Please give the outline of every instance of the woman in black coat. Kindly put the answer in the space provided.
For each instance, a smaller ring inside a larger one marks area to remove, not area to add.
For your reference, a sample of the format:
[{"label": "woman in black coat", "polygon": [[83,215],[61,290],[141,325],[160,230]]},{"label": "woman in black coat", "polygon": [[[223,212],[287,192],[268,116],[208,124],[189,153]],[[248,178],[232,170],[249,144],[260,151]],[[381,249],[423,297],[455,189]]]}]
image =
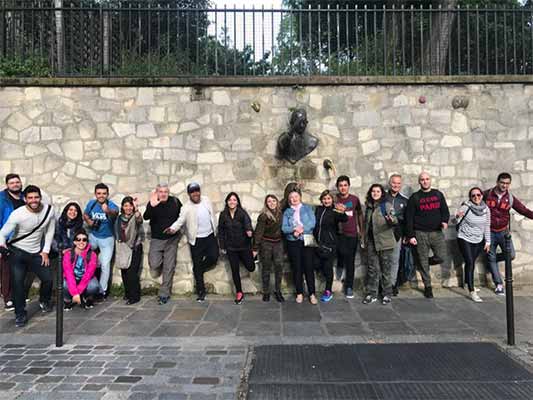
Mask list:
[{"label": "woman in black coat", "polygon": [[74,246],[73,241],[76,232],[82,228],[83,224],[82,212],[80,206],[75,202],[69,202],[64,208],[57,222],[52,246],[53,250],[57,252],[60,248],[64,252]]},{"label": "woman in black coat", "polygon": [[232,192],[226,196],[224,210],[220,213],[218,227],[218,234],[219,246],[223,254],[227,254],[228,259],[231,267],[233,281],[235,285],[236,293],[235,304],[241,304],[244,298],[242,290],[239,269],[240,262],[242,262],[246,269],[251,272],[255,269],[252,251],[252,244],[251,239],[253,235],[252,223],[250,217],[246,211],[242,208],[239,196],[236,193]]},{"label": "woman in black coat", "polygon": [[332,293],[333,273],[333,262],[336,254],[338,223],[348,221],[348,216],[342,211],[337,210],[334,204],[333,197],[329,190],[325,190],[320,196],[321,205],[315,209],[316,223],[314,230],[314,235],[318,243],[318,247],[316,251],[320,267],[324,274],[326,279],[326,284],[324,292],[320,299],[323,302],[329,302],[333,297]]}]

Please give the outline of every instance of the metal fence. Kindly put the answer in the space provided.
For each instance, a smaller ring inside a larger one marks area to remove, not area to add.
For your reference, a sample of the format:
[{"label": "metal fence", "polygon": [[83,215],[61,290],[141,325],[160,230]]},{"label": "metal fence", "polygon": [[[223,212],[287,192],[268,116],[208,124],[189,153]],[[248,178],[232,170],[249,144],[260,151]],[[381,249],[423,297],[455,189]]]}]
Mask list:
[{"label": "metal fence", "polygon": [[302,9],[244,8],[206,8],[176,7],[178,0],[120,0],[112,2],[100,2],[94,0],[4,0],[0,2],[0,76],[115,76],[124,77],[155,76],[159,77],[315,75],[347,76],[487,75],[531,74],[533,70],[533,9],[525,7],[507,8],[457,8],[449,9],[415,6],[396,8],[379,8],[374,4],[341,7],[317,6]]}]

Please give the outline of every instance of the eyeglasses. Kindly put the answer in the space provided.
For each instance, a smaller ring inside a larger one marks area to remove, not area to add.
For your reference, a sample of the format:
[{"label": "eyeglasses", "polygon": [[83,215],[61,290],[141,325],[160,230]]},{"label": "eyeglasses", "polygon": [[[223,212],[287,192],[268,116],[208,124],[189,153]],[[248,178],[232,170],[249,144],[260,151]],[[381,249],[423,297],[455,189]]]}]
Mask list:
[{"label": "eyeglasses", "polygon": [[86,242],[89,240],[85,237],[81,237],[83,238],[75,238],[74,241],[81,242]]},{"label": "eyeglasses", "polygon": [[471,197],[474,198],[478,198],[482,197],[482,194],[478,193],[474,193],[476,194],[472,194]]}]

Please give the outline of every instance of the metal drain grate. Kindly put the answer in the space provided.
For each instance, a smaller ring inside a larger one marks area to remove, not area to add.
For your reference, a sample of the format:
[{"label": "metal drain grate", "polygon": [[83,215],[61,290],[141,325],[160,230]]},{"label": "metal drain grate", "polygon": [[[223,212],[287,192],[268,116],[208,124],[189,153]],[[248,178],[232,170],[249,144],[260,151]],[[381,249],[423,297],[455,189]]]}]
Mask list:
[{"label": "metal drain grate", "polygon": [[431,400],[475,400],[479,399],[494,400],[508,399],[517,400],[531,400],[533,396],[533,374],[509,357],[494,344],[486,343],[423,343],[419,344],[386,344],[372,345],[368,344],[348,345],[294,345],[260,346],[254,349],[254,364],[249,376],[247,398],[251,400],[282,399],[314,399]]}]

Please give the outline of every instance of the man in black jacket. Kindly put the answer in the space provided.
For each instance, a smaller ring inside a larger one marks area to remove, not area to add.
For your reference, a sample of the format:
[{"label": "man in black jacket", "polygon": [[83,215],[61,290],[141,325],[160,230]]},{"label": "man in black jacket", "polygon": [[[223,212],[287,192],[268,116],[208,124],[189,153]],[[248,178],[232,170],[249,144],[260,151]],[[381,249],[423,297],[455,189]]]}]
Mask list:
[{"label": "man in black jacket", "polygon": [[420,190],[413,194],[408,201],[406,212],[406,235],[411,245],[415,246],[415,259],[417,259],[423,282],[425,287],[424,294],[425,298],[433,298],[428,256],[430,248],[433,252],[436,259],[445,260],[446,248],[443,230],[448,228],[448,221],[450,216],[448,207],[444,196],[440,191],[431,188],[431,178],[427,172],[422,172],[419,177]]},{"label": "man in black jacket", "polygon": [[159,304],[166,304],[170,298],[177,257],[177,250],[180,237],[178,233],[170,234],[164,232],[166,228],[172,224],[179,216],[182,205],[179,199],[170,195],[170,191],[168,185],[164,184],[159,184],[151,194],[150,199],[143,216],[145,220],[149,220],[151,229],[151,238],[148,258],[150,269],[150,274],[155,279],[162,275],[162,282],[159,291]]}]

